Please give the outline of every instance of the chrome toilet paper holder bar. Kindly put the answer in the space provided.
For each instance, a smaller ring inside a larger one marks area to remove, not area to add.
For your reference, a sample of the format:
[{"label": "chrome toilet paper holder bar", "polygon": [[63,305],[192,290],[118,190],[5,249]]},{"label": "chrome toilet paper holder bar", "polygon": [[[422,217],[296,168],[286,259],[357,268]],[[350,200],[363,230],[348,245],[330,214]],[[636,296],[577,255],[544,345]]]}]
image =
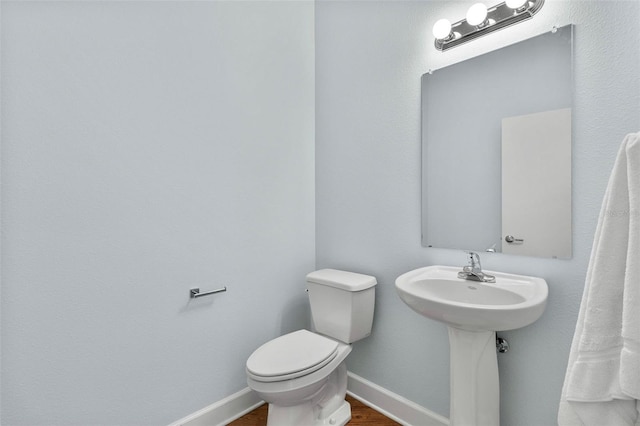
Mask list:
[{"label": "chrome toilet paper holder bar", "polygon": [[201,293],[199,288],[194,288],[190,289],[190,298],[197,298],[222,292],[226,292],[227,290],[226,286],[219,289]]}]

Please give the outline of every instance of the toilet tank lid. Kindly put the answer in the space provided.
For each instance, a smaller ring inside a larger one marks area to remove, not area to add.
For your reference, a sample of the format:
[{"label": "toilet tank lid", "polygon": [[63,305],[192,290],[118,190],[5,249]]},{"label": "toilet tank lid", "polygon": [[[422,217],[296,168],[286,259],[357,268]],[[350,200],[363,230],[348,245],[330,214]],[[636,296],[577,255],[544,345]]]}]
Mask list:
[{"label": "toilet tank lid", "polygon": [[308,282],[320,284],[329,286],[349,291],[361,291],[372,287],[377,284],[376,278],[372,276],[357,273],[331,269],[323,269],[309,273],[306,278]]}]

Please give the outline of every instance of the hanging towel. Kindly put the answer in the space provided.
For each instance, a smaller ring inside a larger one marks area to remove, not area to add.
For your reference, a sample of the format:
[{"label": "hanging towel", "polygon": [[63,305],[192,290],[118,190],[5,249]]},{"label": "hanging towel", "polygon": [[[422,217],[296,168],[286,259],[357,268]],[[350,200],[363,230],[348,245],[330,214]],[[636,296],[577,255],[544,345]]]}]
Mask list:
[{"label": "hanging towel", "polygon": [[560,404],[558,422],[560,426],[576,425],[611,426],[640,425],[639,405],[640,395],[640,133],[627,135],[619,150],[605,194],[595,235],[580,310],[571,348]]}]

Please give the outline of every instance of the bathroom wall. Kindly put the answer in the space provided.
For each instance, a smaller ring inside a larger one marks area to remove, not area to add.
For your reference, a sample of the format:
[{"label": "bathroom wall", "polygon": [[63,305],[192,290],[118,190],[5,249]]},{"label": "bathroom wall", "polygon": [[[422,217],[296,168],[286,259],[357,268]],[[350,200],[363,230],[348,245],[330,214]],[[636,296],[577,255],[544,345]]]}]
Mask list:
[{"label": "bathroom wall", "polygon": [[[374,332],[370,338],[357,343],[347,365],[351,371],[447,417],[449,400],[448,336],[444,325],[422,318],[402,303],[395,293],[394,280],[401,273],[430,264],[463,265],[467,259],[462,251],[422,248],[420,242],[420,74],[550,30],[553,25],[575,24],[575,82],[573,190],[573,258],[567,261],[492,254],[481,255],[485,269],[545,277],[550,287],[549,305],[543,317],[536,323],[523,329],[501,333],[512,344],[509,353],[499,356],[503,425],[555,425],[560,393],[580,302],[591,245],[602,198],[619,144],[626,133],[640,131],[640,4],[636,1],[547,1],[536,18],[444,53],[434,51],[431,27],[438,18],[461,19],[472,1],[317,1],[316,6],[316,162],[317,266],[342,268],[375,275],[378,279]],[[461,204],[473,221],[473,207]]]},{"label": "bathroom wall", "polygon": [[[441,414],[448,415],[448,347],[445,327],[412,313],[397,297],[392,282],[404,271],[432,264],[463,265],[463,252],[420,247],[420,74],[549,30],[552,25],[576,24],[576,75],[574,155],[574,258],[567,261],[484,254],[484,268],[545,277],[551,290],[548,311],[534,326],[502,334],[512,343],[510,353],[500,356],[503,424],[553,425],[599,208],[615,153],[625,133],[640,130],[640,9],[637,1],[548,1],[534,19],[443,54],[432,49],[431,26],[440,17],[461,18],[471,2],[433,1],[322,1],[312,2],[3,1],[1,18],[2,150],[2,372],[1,424],[166,424],[246,387],[242,361],[264,340],[307,324],[304,274],[316,267],[336,267],[375,275],[379,279],[374,335],[355,345],[348,369]],[[188,300],[188,288],[212,289],[225,285],[228,292],[195,301]],[[314,173],[314,71],[315,76],[315,178]]]},{"label": "bathroom wall", "polygon": [[[3,1],[1,18],[2,148],[2,424],[9,425],[145,425],[167,424],[247,387],[243,362],[258,345],[280,334],[308,325],[304,275],[314,268],[314,7],[312,2],[46,1]],[[193,301],[188,296],[191,286],[209,290],[227,285],[227,292]]]}]

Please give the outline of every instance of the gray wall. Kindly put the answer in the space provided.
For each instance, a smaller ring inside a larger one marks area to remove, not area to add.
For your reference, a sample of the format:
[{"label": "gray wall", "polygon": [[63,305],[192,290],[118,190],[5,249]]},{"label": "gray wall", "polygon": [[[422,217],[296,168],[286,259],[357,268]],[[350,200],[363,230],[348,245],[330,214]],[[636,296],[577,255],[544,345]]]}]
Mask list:
[{"label": "gray wall", "polygon": [[420,317],[401,302],[394,291],[394,280],[400,273],[431,264],[464,265],[467,257],[460,251],[422,248],[420,242],[420,76],[426,72],[552,29],[552,25],[576,24],[573,191],[574,258],[568,261],[499,255],[482,255],[484,268],[546,278],[550,287],[549,306],[540,321],[523,329],[502,333],[512,344],[510,352],[499,356],[502,396],[503,425],[555,425],[558,404],[598,213],[614,157],[624,134],[640,130],[640,6],[639,2],[549,1],[534,19],[444,53],[434,51],[430,27],[442,16],[454,21],[464,16],[470,2],[430,1],[321,1],[316,4],[316,157],[317,267],[331,266],[376,275],[379,283],[373,336],[358,343],[348,361],[349,370],[443,415],[448,415],[449,385],[447,332],[444,325]]},{"label": "gray wall", "polygon": [[[314,7],[312,2],[121,2],[2,2],[2,425],[167,424],[246,387],[244,361],[259,344],[285,332],[308,325],[304,275],[314,267]],[[226,285],[229,292],[191,302],[188,297],[189,287],[212,289]]]}]

